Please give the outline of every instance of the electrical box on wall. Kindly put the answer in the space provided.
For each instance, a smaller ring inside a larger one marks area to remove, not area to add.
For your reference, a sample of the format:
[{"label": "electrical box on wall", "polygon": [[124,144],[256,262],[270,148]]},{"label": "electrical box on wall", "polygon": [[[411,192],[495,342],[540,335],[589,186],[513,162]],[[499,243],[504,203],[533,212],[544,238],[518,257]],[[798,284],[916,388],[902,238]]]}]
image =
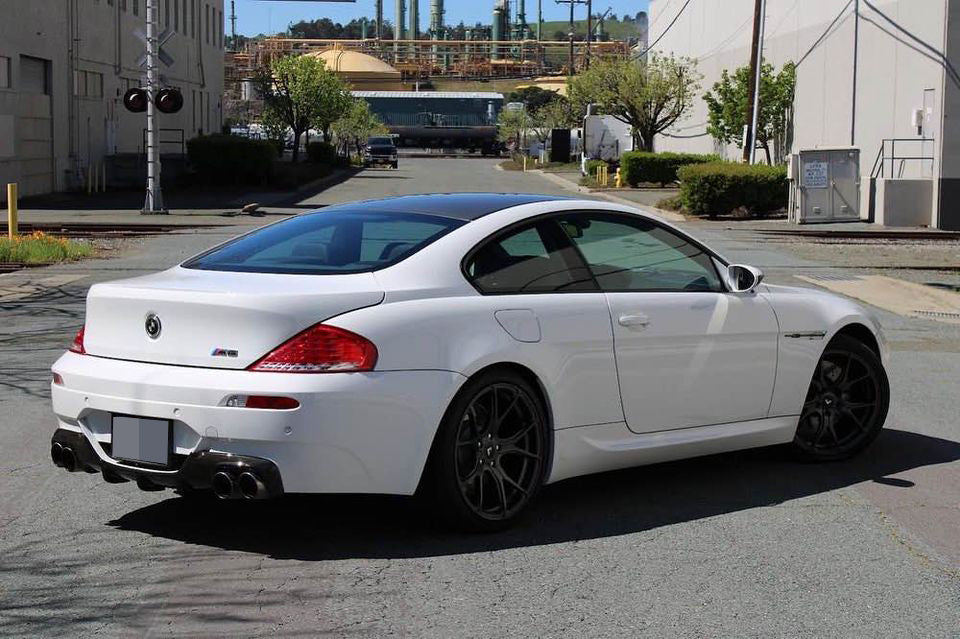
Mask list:
[{"label": "electrical box on wall", "polygon": [[789,220],[800,223],[859,221],[860,180],[859,149],[852,147],[838,147],[802,150],[790,158],[788,173],[790,180],[790,199],[788,207]]}]

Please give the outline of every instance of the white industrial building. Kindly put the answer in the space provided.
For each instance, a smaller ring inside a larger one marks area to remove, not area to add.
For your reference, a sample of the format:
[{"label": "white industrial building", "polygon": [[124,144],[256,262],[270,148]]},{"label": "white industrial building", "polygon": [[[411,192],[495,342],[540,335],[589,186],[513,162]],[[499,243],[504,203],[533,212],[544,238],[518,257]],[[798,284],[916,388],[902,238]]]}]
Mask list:
[{"label": "white industrial building", "polygon": [[[921,225],[954,230],[960,229],[960,87],[960,0],[766,0],[764,59],[779,68],[788,60],[798,64],[791,151],[820,148],[858,149],[860,153],[859,217],[887,224]],[[749,64],[754,0],[650,0],[650,38],[654,50],[697,59],[704,93],[712,87],[723,71]],[[656,149],[722,153],[732,160],[739,156],[739,150],[718,145],[707,132],[707,107],[699,99],[691,115],[656,141]]]},{"label": "white industrial building", "polygon": [[[0,22],[0,183],[17,182],[22,196],[83,187],[93,166],[110,165],[110,158],[140,156],[144,145],[145,114],[128,113],[122,106],[122,96],[128,88],[142,86],[143,69],[137,63],[146,46],[136,32],[145,33],[145,0],[4,0],[4,14]],[[220,131],[224,33],[223,0],[157,0],[160,30],[169,29],[171,36],[163,48],[174,59],[171,65],[159,67],[165,85],[181,89],[185,105],[178,114],[159,114],[161,153],[181,153],[184,141],[199,134]]]}]

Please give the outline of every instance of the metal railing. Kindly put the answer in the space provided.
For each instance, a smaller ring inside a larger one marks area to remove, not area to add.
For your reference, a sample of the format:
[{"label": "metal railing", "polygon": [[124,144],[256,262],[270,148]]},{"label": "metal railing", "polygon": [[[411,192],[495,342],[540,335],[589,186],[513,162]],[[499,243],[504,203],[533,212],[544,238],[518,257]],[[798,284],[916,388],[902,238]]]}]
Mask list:
[{"label": "metal railing", "polygon": [[[158,130],[157,145],[162,153],[164,153],[164,146],[171,147],[169,146],[179,147],[179,153],[182,157],[186,155],[185,142],[185,133],[184,129],[176,129],[162,128]],[[142,136],[141,153],[145,153],[147,146],[147,128],[142,129]]]},{"label": "metal railing", "polygon": [[[901,149],[904,144],[915,143],[934,143],[934,138],[891,138],[882,140],[881,146],[874,163],[871,173],[872,178],[886,178],[886,163],[890,162],[890,177],[898,177],[895,163],[900,162],[900,175],[902,175],[904,163],[908,161],[930,161],[931,163],[935,160],[935,156],[915,155],[908,155],[898,156],[896,149],[897,143],[901,143]],[[890,153],[887,154],[888,144]],[[920,153],[923,153],[922,146]]]}]

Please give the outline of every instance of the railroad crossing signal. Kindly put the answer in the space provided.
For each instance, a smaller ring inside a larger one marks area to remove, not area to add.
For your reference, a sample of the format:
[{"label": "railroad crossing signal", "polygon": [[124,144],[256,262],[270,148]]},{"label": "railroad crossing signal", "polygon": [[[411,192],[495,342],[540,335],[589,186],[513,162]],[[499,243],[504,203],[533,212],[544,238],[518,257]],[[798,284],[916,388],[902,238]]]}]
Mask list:
[{"label": "railroad crossing signal", "polygon": [[[161,32],[157,39],[157,57],[165,66],[170,67],[174,64],[174,59],[163,47],[174,35],[173,31],[168,27]],[[134,35],[140,39],[146,47],[147,43],[147,35],[139,28],[134,31]],[[137,60],[137,65],[142,68],[146,66],[147,60],[147,53],[142,53]]]}]

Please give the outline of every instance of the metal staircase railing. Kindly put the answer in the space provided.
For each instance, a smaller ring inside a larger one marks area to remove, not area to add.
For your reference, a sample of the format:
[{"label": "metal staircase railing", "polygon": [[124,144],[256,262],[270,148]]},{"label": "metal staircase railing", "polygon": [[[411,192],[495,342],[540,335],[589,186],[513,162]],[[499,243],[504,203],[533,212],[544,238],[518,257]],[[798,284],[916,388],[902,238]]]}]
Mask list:
[{"label": "metal staircase railing", "polygon": [[[890,177],[897,177],[896,162],[901,162],[900,172],[902,176],[904,161],[935,161],[934,156],[914,155],[908,155],[898,156],[896,150],[897,143],[934,143],[934,138],[891,138],[882,140],[881,146],[874,163],[871,173],[871,178],[886,177],[886,163],[890,161]],[[888,143],[890,151],[889,156],[887,153]],[[923,153],[922,146],[920,153]]]}]

